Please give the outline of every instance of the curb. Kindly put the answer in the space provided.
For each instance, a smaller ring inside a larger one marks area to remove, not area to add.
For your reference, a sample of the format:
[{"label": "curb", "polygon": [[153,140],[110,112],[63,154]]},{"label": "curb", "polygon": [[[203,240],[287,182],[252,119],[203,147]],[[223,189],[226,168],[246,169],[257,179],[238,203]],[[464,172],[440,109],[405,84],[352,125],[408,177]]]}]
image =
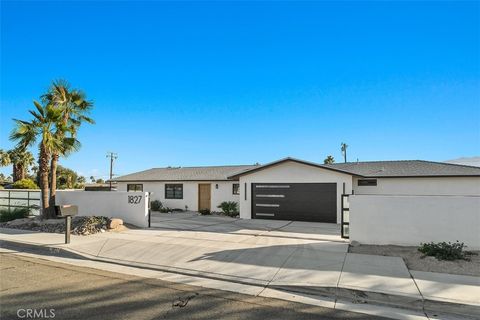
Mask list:
[{"label": "curb", "polygon": [[271,289],[298,295],[318,296],[320,298],[325,298],[337,301],[347,301],[354,304],[362,304],[383,306],[410,310],[427,313],[442,313],[474,319],[480,319],[480,307],[475,305],[448,302],[425,299],[420,299],[399,295],[394,295],[377,292],[360,290],[341,287],[318,287],[269,285],[267,281],[256,281],[252,279],[215,274],[182,269],[170,267],[164,267],[120,260],[114,260],[77,252],[77,251],[62,247],[41,245],[25,242],[6,240],[0,240],[0,248],[2,248],[48,256],[94,261],[144,269],[187,276],[235,283],[239,284]]}]

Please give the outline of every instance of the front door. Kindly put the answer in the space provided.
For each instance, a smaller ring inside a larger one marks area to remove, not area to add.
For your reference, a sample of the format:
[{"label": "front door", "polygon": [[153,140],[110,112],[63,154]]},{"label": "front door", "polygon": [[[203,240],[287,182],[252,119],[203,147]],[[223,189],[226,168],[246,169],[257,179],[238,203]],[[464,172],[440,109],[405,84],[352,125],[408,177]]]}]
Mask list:
[{"label": "front door", "polygon": [[199,199],[198,208],[199,211],[204,210],[206,209],[211,210],[211,185],[209,184],[199,184],[198,187],[199,191],[198,198]]}]

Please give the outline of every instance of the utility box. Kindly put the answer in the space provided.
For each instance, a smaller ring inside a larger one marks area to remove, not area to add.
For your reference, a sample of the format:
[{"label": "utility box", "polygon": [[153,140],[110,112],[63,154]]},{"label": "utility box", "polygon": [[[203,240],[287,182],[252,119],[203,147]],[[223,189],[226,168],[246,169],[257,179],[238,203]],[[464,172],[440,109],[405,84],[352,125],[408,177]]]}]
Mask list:
[{"label": "utility box", "polygon": [[74,205],[62,205],[58,206],[58,208],[59,210],[57,212],[59,216],[63,217],[70,216],[74,216],[78,214],[78,206]]}]

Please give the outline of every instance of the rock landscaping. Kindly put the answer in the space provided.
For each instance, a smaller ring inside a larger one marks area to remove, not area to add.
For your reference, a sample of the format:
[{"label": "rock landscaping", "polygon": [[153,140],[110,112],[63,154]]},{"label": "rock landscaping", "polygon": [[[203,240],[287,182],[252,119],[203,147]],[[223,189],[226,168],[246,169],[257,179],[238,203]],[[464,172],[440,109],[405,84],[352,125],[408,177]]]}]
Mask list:
[{"label": "rock landscaping", "polygon": [[382,245],[370,245],[357,244],[349,246],[349,252],[353,253],[388,256],[394,256],[403,258],[408,269],[413,270],[420,271],[444,273],[475,276],[480,276],[480,256],[478,251],[472,251],[467,253],[468,255],[467,260],[463,260],[463,259],[451,261],[445,260],[439,260],[432,256],[426,256],[421,252],[419,252],[418,247],[408,246]]},{"label": "rock landscaping", "polygon": [[[87,235],[109,231],[117,231],[125,229],[122,219],[112,219],[102,216],[77,216],[72,218],[72,234],[77,235]],[[3,223],[0,223],[0,228],[7,228],[28,230],[53,233],[65,233],[65,219],[42,219],[39,217],[32,217],[30,218],[18,219]]]}]

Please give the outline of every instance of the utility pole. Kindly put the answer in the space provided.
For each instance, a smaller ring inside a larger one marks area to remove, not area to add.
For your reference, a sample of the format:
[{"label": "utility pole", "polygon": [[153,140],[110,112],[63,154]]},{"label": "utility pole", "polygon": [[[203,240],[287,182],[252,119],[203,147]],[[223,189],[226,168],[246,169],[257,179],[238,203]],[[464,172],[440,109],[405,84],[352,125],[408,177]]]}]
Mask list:
[{"label": "utility pole", "polygon": [[347,144],[342,142],[341,144],[341,148],[342,154],[344,158],[344,161],[346,164],[347,160],[347,150],[348,146]]},{"label": "utility pole", "polygon": [[110,170],[109,187],[110,191],[112,190],[112,186],[113,170],[113,164],[114,160],[118,158],[118,156],[117,154],[112,152],[108,152],[107,156],[105,157],[110,158]]}]

